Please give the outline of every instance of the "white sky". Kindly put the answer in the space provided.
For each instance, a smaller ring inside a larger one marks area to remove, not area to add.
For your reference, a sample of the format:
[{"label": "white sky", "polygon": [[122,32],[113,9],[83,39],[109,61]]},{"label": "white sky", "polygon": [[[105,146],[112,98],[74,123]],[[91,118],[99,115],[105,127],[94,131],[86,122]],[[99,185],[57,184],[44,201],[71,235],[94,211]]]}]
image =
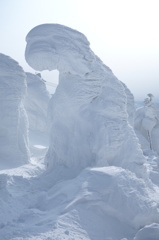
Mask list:
[{"label": "white sky", "polygon": [[134,95],[136,99],[144,99],[147,93],[151,92],[155,97],[159,98],[159,0],[0,0],[0,52],[8,55],[19,62],[25,71],[36,72],[30,68],[25,61],[24,54],[26,44],[25,37],[30,30],[37,25],[45,23],[59,23],[75,29],[85,34],[90,42],[92,50],[97,54],[106,65],[110,67],[116,76],[127,85]]}]

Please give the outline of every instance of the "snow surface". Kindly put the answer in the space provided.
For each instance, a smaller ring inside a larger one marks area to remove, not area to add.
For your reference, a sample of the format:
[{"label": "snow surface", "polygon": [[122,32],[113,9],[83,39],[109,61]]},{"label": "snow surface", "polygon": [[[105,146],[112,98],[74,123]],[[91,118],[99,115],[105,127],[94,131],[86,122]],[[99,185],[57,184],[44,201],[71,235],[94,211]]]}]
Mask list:
[{"label": "snow surface", "polygon": [[[55,24],[37,26],[27,36],[26,58],[29,64],[38,70],[55,68],[59,70],[59,84],[49,104],[49,118],[52,123],[49,147],[46,139],[42,133],[37,135],[30,133],[30,147],[31,157],[30,162],[20,167],[0,171],[0,239],[5,240],[159,240],[159,159],[149,148],[149,155],[144,157],[137,138],[133,129],[134,113],[134,101],[132,95],[125,85],[118,80],[113,74],[89,48],[89,44],[84,35],[67,27]],[[31,77],[33,84],[35,75]],[[41,94],[39,87],[37,95]]]},{"label": "snow surface", "polygon": [[7,56],[3,54],[0,54],[0,144],[0,168],[17,167],[15,166],[21,165],[29,161],[28,138],[28,121],[27,117],[26,112],[23,105],[23,99],[25,95],[26,89],[26,85],[25,74],[23,70],[16,61]]},{"label": "snow surface", "polygon": [[[1,212],[0,225],[0,233],[1,239],[7,240],[11,239],[18,240],[30,240],[34,239],[43,240],[66,239],[103,240],[107,239],[118,240],[124,239],[133,240],[146,240],[143,236],[154,236],[148,240],[157,240],[159,228],[158,203],[159,199],[158,188],[150,182],[145,182],[142,178],[137,178],[135,174],[127,170],[114,166],[98,168],[88,168],[84,170],[77,177],[73,178],[74,173],[65,168],[60,168],[53,173],[46,174],[43,158],[37,157],[32,159],[30,164],[11,170],[0,171],[1,193],[1,201],[0,208]],[[37,146],[41,154],[45,154],[44,147]]]}]

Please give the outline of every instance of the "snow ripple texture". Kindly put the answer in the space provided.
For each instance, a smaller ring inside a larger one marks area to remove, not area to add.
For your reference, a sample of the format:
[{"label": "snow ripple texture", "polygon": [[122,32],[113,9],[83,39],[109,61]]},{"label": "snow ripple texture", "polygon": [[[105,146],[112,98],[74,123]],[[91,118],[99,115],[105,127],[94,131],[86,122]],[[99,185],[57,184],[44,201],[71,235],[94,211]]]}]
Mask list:
[{"label": "snow ripple texture", "polygon": [[25,74],[23,70],[16,61],[7,56],[3,54],[0,54],[0,150],[1,168],[11,167],[15,167],[21,165],[27,162],[29,158],[28,141],[28,122],[27,117],[22,101],[26,91],[26,87]]},{"label": "snow ripple texture", "polygon": [[36,70],[40,71],[48,69],[49,71],[56,69],[59,71],[59,82],[56,91],[51,100],[49,109],[52,121],[52,126],[49,149],[46,158],[51,169],[59,165],[81,169],[90,166],[105,166],[109,165],[120,166],[134,172],[139,176],[145,175],[144,165],[143,164],[145,160],[133,129],[129,123],[128,118],[132,119],[131,115],[133,111],[128,103],[128,98],[129,92],[119,80],[114,75],[110,69],[94,54],[86,37],[81,33],[77,31],[59,24],[44,24],[36,27],[29,32],[26,38],[27,43],[25,55],[27,63]]}]

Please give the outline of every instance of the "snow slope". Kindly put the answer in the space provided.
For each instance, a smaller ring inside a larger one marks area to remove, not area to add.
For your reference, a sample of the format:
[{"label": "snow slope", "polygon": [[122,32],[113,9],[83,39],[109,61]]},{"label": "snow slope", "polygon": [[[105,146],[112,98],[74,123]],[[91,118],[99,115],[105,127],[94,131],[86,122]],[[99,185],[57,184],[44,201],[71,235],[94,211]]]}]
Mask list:
[{"label": "snow slope", "polygon": [[22,101],[25,95],[26,89],[26,85],[25,74],[23,70],[16,61],[7,56],[3,54],[0,54],[0,168],[17,167],[15,166],[21,165],[29,161],[28,140],[28,122],[26,113]]},{"label": "snow slope", "polygon": [[86,38],[82,33],[67,27],[57,24],[45,24],[36,27],[29,32],[26,38],[27,44],[25,55],[27,63],[36,70],[41,71],[46,69],[51,70],[57,69],[59,72],[59,82],[56,91],[51,100],[50,107],[52,122],[52,126],[49,149],[46,157],[50,169],[54,168],[60,165],[69,167],[73,167],[80,170],[88,166],[104,166],[111,165],[120,166],[134,172],[139,176],[145,176],[145,170],[143,164],[145,160],[132,127],[128,124],[127,97],[128,93],[122,83],[117,79],[109,68],[103,64],[101,60],[93,53]]}]

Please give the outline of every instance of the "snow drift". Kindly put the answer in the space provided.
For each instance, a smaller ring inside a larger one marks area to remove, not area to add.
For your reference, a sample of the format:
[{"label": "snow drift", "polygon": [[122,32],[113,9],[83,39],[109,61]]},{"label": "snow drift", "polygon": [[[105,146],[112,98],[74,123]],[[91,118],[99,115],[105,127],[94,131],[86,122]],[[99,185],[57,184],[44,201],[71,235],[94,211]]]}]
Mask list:
[{"label": "snow drift", "polygon": [[27,162],[29,158],[28,143],[28,122],[26,113],[23,104],[23,99],[25,95],[26,89],[26,85],[25,74],[23,70],[16,61],[7,56],[3,54],[0,54],[0,168],[11,167],[15,167],[23,164]]},{"label": "snow drift", "polygon": [[49,149],[46,158],[50,168],[60,165],[81,169],[90,166],[104,166],[111,165],[120,166],[134,172],[139,176],[145,175],[143,164],[145,160],[138,144],[137,139],[132,128],[128,122],[128,110],[127,112],[128,100],[127,95],[129,95],[122,83],[117,79],[109,68],[103,64],[101,60],[93,53],[86,38],[82,33],[67,27],[57,24],[45,24],[36,27],[29,32],[26,38],[27,44],[25,55],[27,63],[36,70],[41,71],[46,69],[51,70],[57,69],[59,72],[59,84],[51,100],[50,106],[50,110],[52,118],[52,126]]}]

